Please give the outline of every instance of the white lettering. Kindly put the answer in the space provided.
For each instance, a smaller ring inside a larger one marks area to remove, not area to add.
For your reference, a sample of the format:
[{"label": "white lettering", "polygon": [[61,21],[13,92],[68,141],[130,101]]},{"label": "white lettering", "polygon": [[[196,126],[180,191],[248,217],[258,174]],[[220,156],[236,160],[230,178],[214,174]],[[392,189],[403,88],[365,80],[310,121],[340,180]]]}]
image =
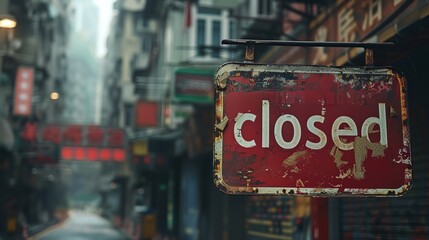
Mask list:
[{"label": "white lettering", "polygon": [[348,1],[344,7],[340,10],[337,16],[338,28],[338,37],[340,42],[345,42],[354,41],[356,36],[356,21],[354,17],[354,5],[355,1]]},{"label": "white lettering", "polygon": [[245,148],[250,148],[256,146],[256,144],[254,140],[249,141],[245,140],[242,136],[242,127],[244,122],[246,121],[250,121],[254,122],[256,118],[256,115],[249,113],[244,113],[237,119],[235,124],[234,127],[234,133],[235,139],[239,145]]},{"label": "white lettering", "polygon": [[[270,104],[269,100],[262,100],[261,137],[261,148],[270,148],[270,131],[273,131],[274,137],[277,144],[284,149],[292,149],[298,146],[302,136],[301,124],[295,115],[287,114],[281,115],[276,121],[273,130],[270,130]],[[350,150],[354,149],[354,136],[358,136],[358,129],[353,119],[347,116],[340,116],[332,123],[331,130],[331,135],[332,141],[338,149],[345,150]],[[374,125],[378,125],[380,130],[380,144],[387,147],[388,145],[386,107],[386,103],[378,103],[378,117],[370,117],[365,120],[361,127],[361,137],[365,137],[370,141],[369,135],[373,130]],[[316,123],[324,124],[325,120],[325,116],[317,115],[313,115],[308,118],[306,125],[308,132],[315,135],[320,140],[314,142],[309,140],[305,140],[305,146],[310,149],[317,150],[324,148],[327,144],[327,136],[325,132],[316,126]],[[238,115],[234,126],[234,136],[237,143],[244,148],[251,148],[256,146],[255,139],[245,140],[242,133],[243,124],[247,121],[255,122],[257,115],[250,113],[246,113]],[[288,135],[292,134],[291,141],[286,141],[283,135],[283,127],[286,122],[290,123],[293,130]],[[349,141],[345,140],[342,136],[350,136]],[[250,129],[254,129],[254,126],[250,126]]]},{"label": "white lettering", "polygon": [[262,148],[269,148],[269,107],[269,101],[267,100],[263,100],[262,103]]},{"label": "white lettering", "polygon": [[[280,116],[275,123],[274,134],[276,140],[279,145],[280,146],[285,149],[291,149],[297,146],[300,140],[301,136],[301,128],[300,124],[298,120],[295,116],[289,114],[285,114],[285,115]],[[292,125],[294,130],[293,133],[293,137],[291,141],[289,142],[285,141],[283,137],[282,132],[283,124],[286,122],[290,122]]]},{"label": "white lettering", "polygon": [[366,119],[362,126],[361,133],[362,137],[367,137],[368,141],[370,141],[369,136],[369,129],[372,124],[378,124],[380,128],[380,144],[386,146],[388,146],[387,133],[386,114],[385,109],[385,104],[383,103],[379,103],[379,118],[373,117]]},{"label": "white lettering", "polygon": [[323,123],[325,118],[323,116],[317,115],[313,115],[315,116],[310,117],[307,122],[307,127],[310,132],[319,137],[320,141],[318,143],[314,143],[307,140],[306,145],[308,148],[316,150],[321,149],[327,144],[327,138],[325,133],[321,130],[317,128],[316,128],[314,124],[317,122]]},{"label": "white lettering", "polygon": [[[353,149],[353,142],[348,143],[344,143],[340,140],[340,136],[357,136],[357,128],[355,123],[350,117],[342,116],[335,120],[332,126],[332,138],[334,143],[339,149],[344,150],[349,150]],[[342,123],[343,123],[347,124],[350,129],[340,129],[340,127]]]}]

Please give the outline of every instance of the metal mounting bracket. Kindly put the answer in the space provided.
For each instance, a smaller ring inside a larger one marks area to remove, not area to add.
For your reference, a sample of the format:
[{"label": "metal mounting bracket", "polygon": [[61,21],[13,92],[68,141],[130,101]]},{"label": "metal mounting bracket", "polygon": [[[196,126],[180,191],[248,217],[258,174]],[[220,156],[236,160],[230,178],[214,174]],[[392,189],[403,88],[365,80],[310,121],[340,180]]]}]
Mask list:
[{"label": "metal mounting bracket", "polygon": [[245,57],[245,61],[254,61],[255,56],[254,52],[254,48],[256,45],[263,46],[289,46],[312,47],[332,47],[355,48],[363,48],[365,51],[365,66],[372,66],[374,63],[374,49],[379,48],[390,47],[395,46],[393,42],[374,43],[366,42],[331,42],[309,41],[292,41],[270,40],[263,40],[241,39],[225,39],[220,43],[227,45],[246,45]]}]

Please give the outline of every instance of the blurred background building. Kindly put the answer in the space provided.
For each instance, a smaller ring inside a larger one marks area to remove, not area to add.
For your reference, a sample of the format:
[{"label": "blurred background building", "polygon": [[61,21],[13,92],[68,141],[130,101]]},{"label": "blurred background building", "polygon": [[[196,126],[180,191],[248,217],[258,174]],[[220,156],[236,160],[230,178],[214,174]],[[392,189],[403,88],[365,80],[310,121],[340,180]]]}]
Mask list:
[{"label": "blurred background building", "polygon": [[100,67],[101,61],[97,58],[96,54],[99,35],[98,24],[99,19],[98,8],[93,1],[76,1],[71,2],[73,13],[71,21],[73,23],[71,27],[69,45],[67,49],[69,58],[68,63],[67,81],[64,81],[64,88],[68,90],[63,93],[64,110],[61,116],[63,122],[74,123],[99,124],[100,119],[96,119],[99,115],[95,99],[101,97],[97,89],[101,87],[101,80]]},{"label": "blurred background building", "polygon": [[[47,1],[17,1],[1,0],[0,5],[0,90],[0,103],[2,126],[1,163],[1,184],[2,188],[0,214],[0,234],[13,234],[21,231],[23,219],[29,223],[39,223],[52,221],[54,213],[52,209],[55,205],[65,204],[59,199],[64,195],[61,191],[60,170],[52,165],[58,162],[58,156],[55,155],[56,149],[54,145],[46,145],[32,144],[36,136],[32,130],[36,125],[52,121],[63,111],[62,103],[51,98],[51,92],[62,92],[62,83],[67,79],[67,49],[65,48],[68,44],[70,25],[69,19],[70,15],[68,1],[57,0]],[[42,192],[46,197],[41,197]]]}]

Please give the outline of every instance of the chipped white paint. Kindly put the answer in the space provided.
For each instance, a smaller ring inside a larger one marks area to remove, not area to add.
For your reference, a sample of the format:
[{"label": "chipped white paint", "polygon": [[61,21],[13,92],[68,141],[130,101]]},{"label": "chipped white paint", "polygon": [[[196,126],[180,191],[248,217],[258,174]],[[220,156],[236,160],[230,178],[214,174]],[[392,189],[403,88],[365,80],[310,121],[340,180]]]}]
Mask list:
[{"label": "chipped white paint", "polygon": [[256,144],[254,140],[253,139],[249,141],[244,139],[242,135],[242,129],[244,122],[249,121],[254,122],[256,118],[256,115],[254,114],[248,113],[244,113],[239,116],[238,119],[236,117],[236,122],[234,125],[234,133],[235,139],[239,145],[245,148],[250,148],[256,146]]},{"label": "chipped white paint", "polygon": [[269,121],[269,114],[270,116],[269,110],[270,104],[268,100],[263,100],[262,103],[262,147],[265,148],[269,148],[269,126],[270,128]]}]

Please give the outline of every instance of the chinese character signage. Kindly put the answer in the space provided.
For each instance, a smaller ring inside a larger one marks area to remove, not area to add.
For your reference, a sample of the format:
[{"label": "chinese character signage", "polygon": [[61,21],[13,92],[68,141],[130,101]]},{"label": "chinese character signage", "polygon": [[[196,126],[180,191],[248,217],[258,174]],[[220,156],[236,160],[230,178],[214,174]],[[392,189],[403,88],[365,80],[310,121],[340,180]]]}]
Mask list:
[{"label": "chinese character signage", "polygon": [[126,160],[126,153],[125,149],[119,148],[103,148],[91,147],[69,146],[61,146],[61,160],[86,161],[107,161],[122,162]]},{"label": "chinese character signage", "polygon": [[[335,5],[330,7],[327,11],[330,14],[321,14],[312,21],[309,26],[310,30],[311,40],[318,41],[353,42],[366,41],[370,39],[374,41],[384,41],[387,39],[378,39],[376,33],[380,31],[383,26],[394,23],[393,19],[388,19],[391,17],[396,17],[400,14],[410,10],[418,6],[418,1],[412,1],[411,6],[409,1],[399,0],[364,0],[360,1],[354,0],[349,1],[338,1]],[[323,47],[310,48],[309,60],[308,62],[313,65],[342,65],[350,58],[355,56],[358,52],[354,49],[329,48]]]},{"label": "chinese character signage", "polygon": [[66,145],[81,146],[104,147],[124,147],[126,144],[126,136],[124,130],[119,128],[115,128],[99,126],[83,125],[63,125],[52,124],[48,125],[39,125],[37,129],[32,131],[37,131],[37,138],[38,142]]},{"label": "chinese character signage", "polygon": [[111,161],[120,162],[125,161],[126,157],[126,149],[125,151],[127,141],[124,129],[89,125],[60,125],[56,124],[40,125],[29,123],[25,125],[25,126],[21,134],[23,140],[39,145],[55,147],[60,149],[60,154],[59,158],[66,160],[97,161]]},{"label": "chinese character signage", "polygon": [[25,116],[27,117],[31,115],[32,101],[32,95],[34,75],[34,69],[29,67],[19,67],[17,71],[15,85],[15,94],[14,99],[13,114],[19,116]]}]

